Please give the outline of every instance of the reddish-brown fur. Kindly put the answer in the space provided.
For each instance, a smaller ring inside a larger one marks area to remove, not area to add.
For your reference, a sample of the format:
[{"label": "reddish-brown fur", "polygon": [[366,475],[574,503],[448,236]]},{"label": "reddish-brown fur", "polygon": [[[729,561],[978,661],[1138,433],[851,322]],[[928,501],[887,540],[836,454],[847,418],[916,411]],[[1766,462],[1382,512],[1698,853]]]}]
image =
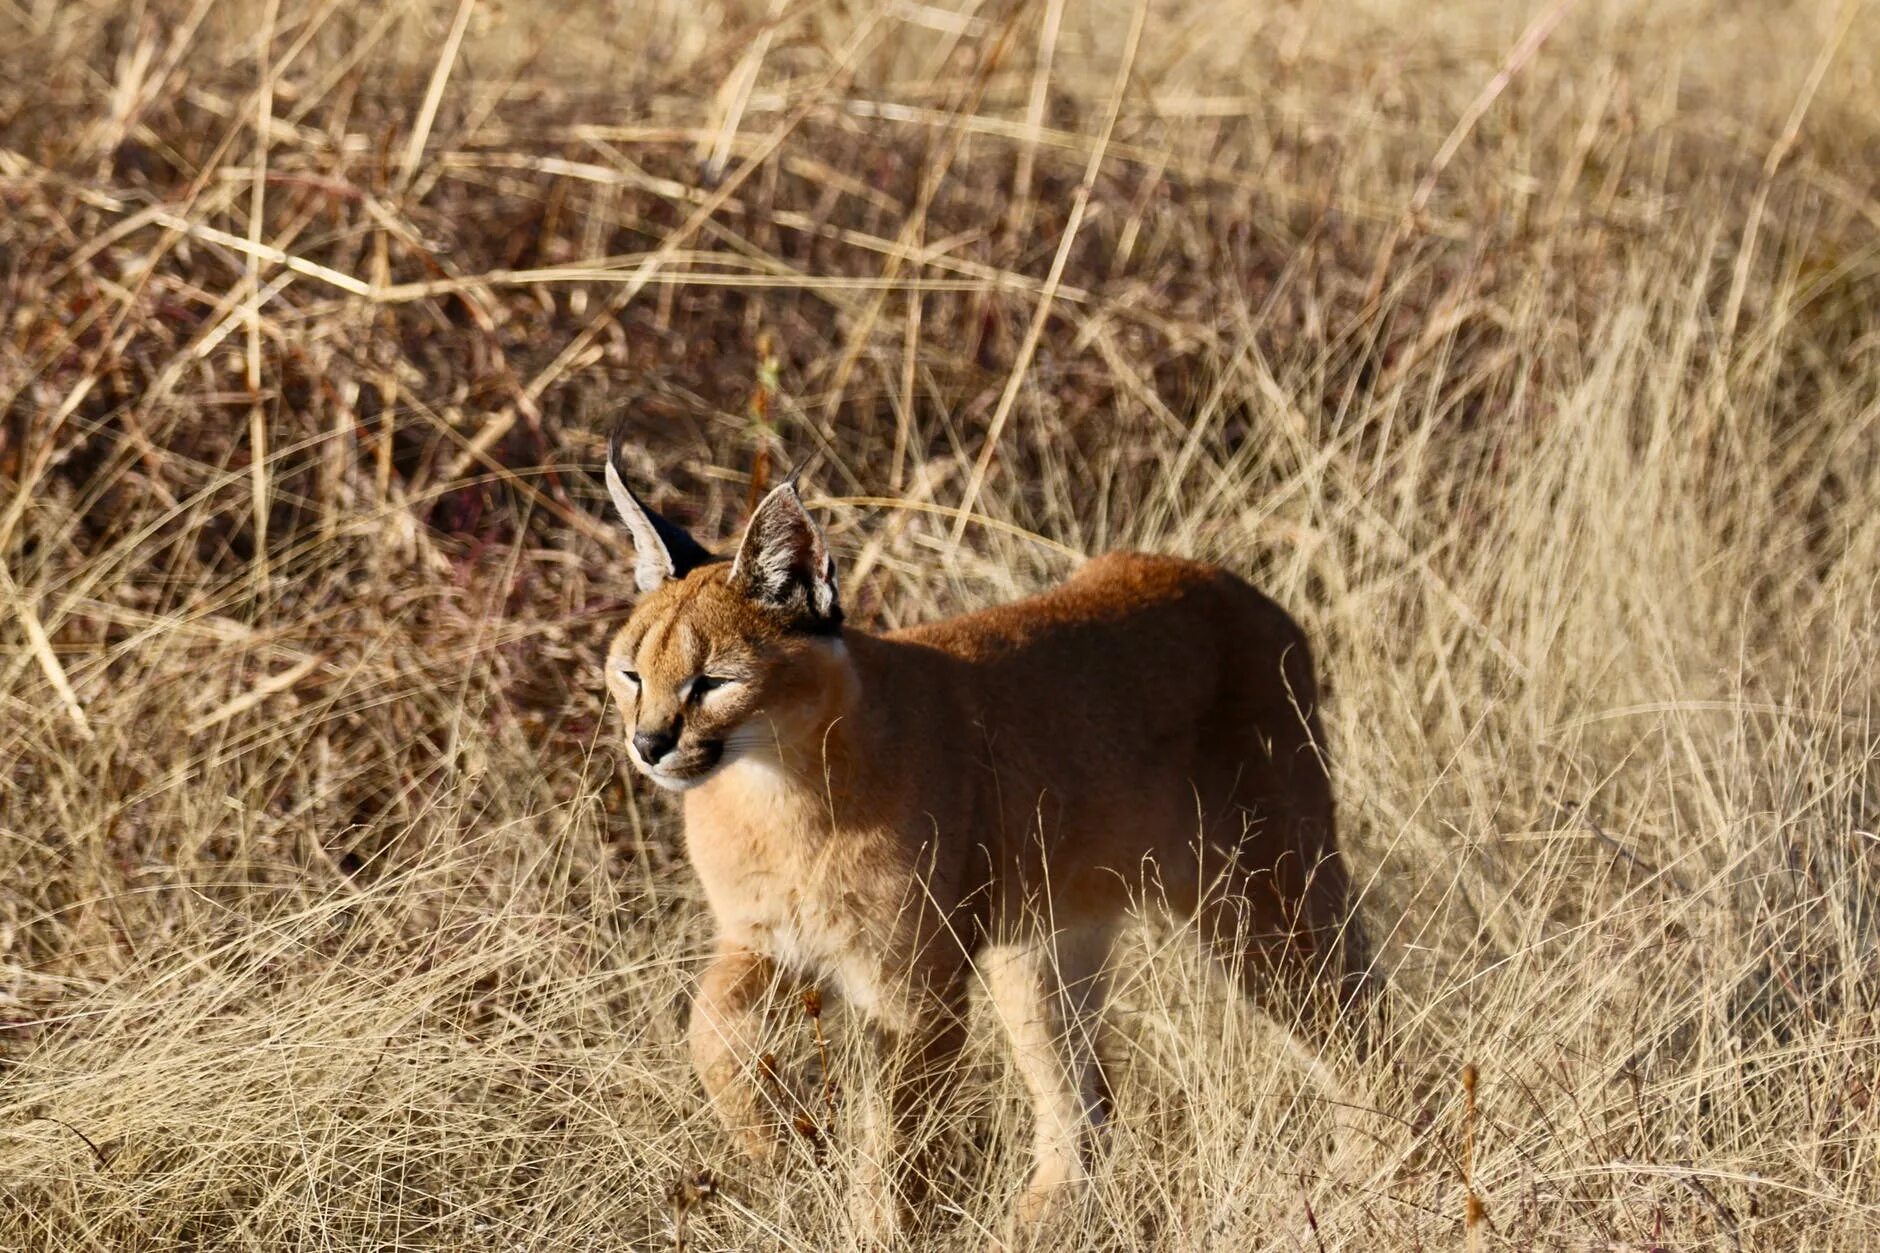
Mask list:
[{"label": "reddish-brown fur", "polygon": [[[607,673],[637,743],[657,745],[678,719],[678,738],[651,775],[683,793],[687,845],[721,932],[716,956],[702,978],[692,1024],[694,1059],[714,1106],[753,1153],[764,1154],[780,1127],[757,1071],[763,994],[780,972],[833,984],[879,1028],[896,1075],[867,1160],[893,1164],[910,1123],[943,1092],[954,1070],[968,986],[982,981],[1009,1031],[1036,1111],[1036,1170],[1018,1217],[1032,1223],[1076,1195],[1103,1113],[1103,1092],[1091,1040],[1111,938],[1128,913],[1145,904],[1191,919],[1257,998],[1310,1028],[1361,986],[1364,954],[1349,909],[1318,720],[1318,691],[1304,634],[1282,608],[1219,567],[1167,557],[1120,553],[1093,559],[1061,586],[1019,602],[880,636],[840,627],[832,562],[791,487],[765,500],[734,565],[667,561],[614,645]],[[895,1225],[897,1171],[888,1166],[862,1202],[878,1230]],[[688,701],[686,684],[703,674],[739,680]],[[622,513],[644,509],[620,487]],[[635,537],[658,544],[642,518]]]}]

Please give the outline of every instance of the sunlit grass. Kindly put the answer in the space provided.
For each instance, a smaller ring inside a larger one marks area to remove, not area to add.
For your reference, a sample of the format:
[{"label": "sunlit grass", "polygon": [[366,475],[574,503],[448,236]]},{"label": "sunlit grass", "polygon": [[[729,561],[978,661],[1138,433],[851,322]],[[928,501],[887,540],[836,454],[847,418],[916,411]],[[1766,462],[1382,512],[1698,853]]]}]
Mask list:
[{"label": "sunlit grass", "polygon": [[[297,1248],[848,1248],[849,1118],[867,1083],[843,1011],[783,1006],[787,1063],[829,1058],[828,1126],[772,1175],[744,1168],[705,1111],[681,1047],[686,1003],[709,929],[666,803],[629,778],[594,662],[631,599],[630,563],[595,478],[606,431],[625,418],[648,490],[706,537],[735,533],[758,457],[795,465],[832,535],[855,622],[891,626],[1024,593],[1112,546],[1192,553],[1250,575],[1307,623],[1321,655],[1343,834],[1391,988],[1381,1047],[1350,1077],[1375,1108],[1341,1112],[1178,933],[1147,929],[1128,943],[1105,1049],[1118,1112],[1090,1237],[1092,1248],[1862,1248],[1880,1221],[1877,615],[1880,579],[1880,120],[1870,6],[1154,5],[1134,45],[1129,7],[364,5],[359,2],[0,6],[0,1200],[0,1245],[14,1249]],[[934,1247],[976,1247],[998,1231],[1024,1174],[1024,1107],[990,1023],[981,1020],[938,1194]],[[1370,1154],[1325,1151],[1333,1124],[1377,1136]]]}]

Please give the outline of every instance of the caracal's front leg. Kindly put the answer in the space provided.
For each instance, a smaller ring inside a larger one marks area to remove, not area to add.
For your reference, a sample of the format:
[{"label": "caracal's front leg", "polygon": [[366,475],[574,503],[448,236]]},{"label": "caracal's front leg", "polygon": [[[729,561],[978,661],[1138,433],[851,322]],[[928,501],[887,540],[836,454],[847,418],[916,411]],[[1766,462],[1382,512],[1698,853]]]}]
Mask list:
[{"label": "caracal's front leg", "polygon": [[878,1093],[868,1108],[852,1214],[858,1228],[882,1244],[892,1243],[909,1229],[914,1212],[931,1188],[934,1173],[931,1120],[944,1110],[959,1077],[960,1056],[966,1041],[966,1003],[964,978],[957,973],[927,986],[904,1007],[871,1023],[880,1068]]},{"label": "caracal's front leg", "polygon": [[1088,1191],[1090,1158],[1099,1148],[1108,1118],[1108,1095],[1096,1052],[1096,1034],[1104,1000],[1110,937],[1106,930],[1094,929],[1065,931],[1051,939],[991,949],[981,964],[993,1002],[1012,1043],[1015,1063],[1031,1098],[1034,1122],[1034,1172],[1014,1214],[1021,1233],[1034,1231],[1055,1215],[1068,1209]]},{"label": "caracal's front leg", "polygon": [[688,1030],[693,1066],[717,1115],[749,1156],[760,1161],[768,1158],[780,1141],[793,1111],[785,1107],[789,1099],[765,1059],[765,1001],[780,979],[779,967],[769,956],[721,939],[700,980]]}]

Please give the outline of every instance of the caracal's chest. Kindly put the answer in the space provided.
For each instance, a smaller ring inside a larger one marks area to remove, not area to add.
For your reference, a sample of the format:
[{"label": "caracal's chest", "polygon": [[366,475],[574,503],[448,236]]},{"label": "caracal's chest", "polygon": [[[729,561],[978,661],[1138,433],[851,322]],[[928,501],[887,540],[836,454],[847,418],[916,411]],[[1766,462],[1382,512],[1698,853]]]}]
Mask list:
[{"label": "caracal's chest", "polygon": [[831,829],[826,805],[762,761],[735,763],[709,783],[686,796],[685,815],[687,849],[723,937],[768,955],[798,973],[834,983],[846,999],[869,1014],[892,1012],[898,955],[896,905],[908,885],[896,885],[876,840],[865,833]]}]

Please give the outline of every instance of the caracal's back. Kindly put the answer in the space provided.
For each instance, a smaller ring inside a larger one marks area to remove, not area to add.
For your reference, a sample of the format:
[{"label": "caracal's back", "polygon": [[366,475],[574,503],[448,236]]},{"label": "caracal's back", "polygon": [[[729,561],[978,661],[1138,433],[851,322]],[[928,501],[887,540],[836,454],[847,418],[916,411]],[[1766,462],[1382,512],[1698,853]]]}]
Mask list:
[{"label": "caracal's back", "polygon": [[[1236,920],[1259,935],[1307,940],[1300,927],[1337,930],[1346,925],[1345,874],[1333,851],[1333,814],[1311,657],[1303,632],[1284,610],[1242,580],[1213,565],[1163,556],[1117,553],[1090,560],[1064,584],[1024,600],[894,632],[885,638],[934,651],[930,664],[957,704],[942,725],[967,726],[972,734],[926,750],[949,758],[945,768],[979,780],[996,800],[985,837],[997,841],[1007,864],[1021,873],[1001,896],[1039,898],[1048,861],[1057,871],[1051,899],[1062,920],[1089,913],[1107,916],[1147,890],[1179,914],[1194,913],[1204,892],[1273,908],[1266,917]],[[1323,903],[1299,913],[1310,874]],[[918,697],[906,720],[935,725]]]}]

